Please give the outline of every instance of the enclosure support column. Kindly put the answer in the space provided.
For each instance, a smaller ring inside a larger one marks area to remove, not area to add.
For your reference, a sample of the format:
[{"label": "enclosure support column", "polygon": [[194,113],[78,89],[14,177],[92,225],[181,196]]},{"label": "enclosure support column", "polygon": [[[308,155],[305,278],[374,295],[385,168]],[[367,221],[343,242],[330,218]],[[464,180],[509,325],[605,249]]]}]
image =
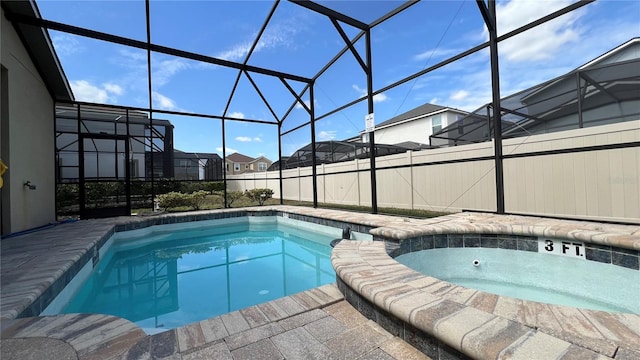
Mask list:
[{"label": "enclosure support column", "polygon": [[[125,194],[127,206],[127,211],[130,215],[132,206],[131,201],[131,176],[132,178],[131,169],[131,155],[130,140],[129,117],[129,109],[126,109],[125,115],[126,115],[125,122],[126,120],[126,130],[125,153]],[[152,212],[155,208],[154,204],[152,199]],[[118,135],[117,130],[114,134]],[[117,148],[116,150],[116,157],[117,155]]]},{"label": "enclosure support column", "polygon": [[[370,167],[371,197],[371,211],[374,215],[378,212],[377,195],[377,189],[375,153],[375,137],[374,135],[375,131],[371,131],[369,134]],[[366,45],[366,59],[367,65],[365,70],[367,78],[367,92],[368,114],[374,114],[373,93],[372,59],[371,48],[371,30],[369,29],[365,33]]]},{"label": "enclosure support column", "polygon": [[84,159],[84,140],[81,135],[82,135],[81,112],[81,105],[77,104],[77,130],[78,152],[78,161],[79,172],[78,176],[79,198],[79,212],[81,218],[85,218],[86,204],[86,198],[85,177],[84,172],[85,168]]},{"label": "enclosure support column", "polygon": [[502,139],[501,116],[500,91],[499,74],[498,53],[497,30],[496,7],[495,0],[488,0],[488,10],[484,0],[477,0],[477,4],[483,17],[489,33],[490,60],[491,64],[492,96],[493,111],[494,149],[495,172],[496,184],[496,211],[500,214],[505,214],[504,191],[503,166]]},{"label": "enclosure support column", "polygon": [[582,104],[582,102],[583,96],[581,82],[582,84],[580,72],[579,70],[576,74],[577,86],[576,85],[577,91],[577,96],[578,118],[578,126],[579,128],[583,128]]},{"label": "enclosure support column", "polygon": [[311,129],[312,163],[312,171],[313,203],[313,207],[316,208],[318,207],[317,184],[317,171],[316,167],[317,163],[316,154],[315,128],[315,121],[314,98],[314,83],[312,82],[309,88],[310,94],[310,116],[311,120],[310,125]]},{"label": "enclosure support column", "polygon": [[223,116],[222,121],[222,143],[223,165],[223,170],[222,168],[223,175],[223,179],[224,191],[223,195],[224,199],[224,208],[228,208],[227,193],[227,173],[226,150],[226,142],[225,123],[225,119]]},{"label": "enclosure support column", "polygon": [[[151,38],[150,15],[150,4],[149,0],[145,0],[146,25],[147,59],[148,94],[149,108],[149,129],[150,139],[149,141],[150,145],[149,149],[151,161],[151,195],[152,203],[155,204],[155,199],[156,195],[155,188],[154,162],[153,145],[153,105],[152,80],[151,57]],[[152,206],[154,211],[156,206]]]},{"label": "enclosure support column", "polygon": [[282,122],[278,122],[278,147],[279,175],[279,183],[280,201],[280,205],[283,205],[283,187],[282,170],[283,164],[284,166],[282,159]]}]

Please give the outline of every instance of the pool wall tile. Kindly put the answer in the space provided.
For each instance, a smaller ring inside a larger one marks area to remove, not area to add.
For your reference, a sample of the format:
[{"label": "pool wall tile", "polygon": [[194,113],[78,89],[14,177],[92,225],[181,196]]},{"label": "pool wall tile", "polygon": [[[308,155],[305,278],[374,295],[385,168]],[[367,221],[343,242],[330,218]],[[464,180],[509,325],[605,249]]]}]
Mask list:
[{"label": "pool wall tile", "polygon": [[444,234],[435,234],[437,235],[433,235],[434,243],[434,248],[448,248],[449,246],[449,240],[448,235]]},{"label": "pool wall tile", "polygon": [[480,237],[478,234],[464,234],[463,237],[464,247],[479,247],[481,246],[481,242]]},{"label": "pool wall tile", "polygon": [[590,260],[608,264],[612,263],[612,255],[611,251],[595,249],[590,247],[586,247],[585,251],[587,260]]},{"label": "pool wall tile", "polygon": [[611,254],[612,256],[612,264],[632,269],[636,270],[640,269],[638,256],[631,255],[613,251]]},{"label": "pool wall tile", "polygon": [[412,239],[405,239],[400,242],[400,246],[399,251],[400,254],[405,254],[411,252],[411,247]]},{"label": "pool wall tile", "polygon": [[505,237],[498,237],[497,241],[498,243],[498,248],[512,250],[517,250],[517,240],[513,238]]},{"label": "pool wall tile", "polygon": [[528,238],[518,237],[517,240],[517,250],[534,252],[538,252],[538,243],[536,239],[532,239]]},{"label": "pool wall tile", "polygon": [[481,235],[481,247],[486,248],[498,248],[498,240],[497,235],[493,234],[485,234]]},{"label": "pool wall tile", "polygon": [[464,247],[463,235],[457,234],[451,234],[449,235],[448,236],[448,241],[449,247],[457,248],[462,247]]}]

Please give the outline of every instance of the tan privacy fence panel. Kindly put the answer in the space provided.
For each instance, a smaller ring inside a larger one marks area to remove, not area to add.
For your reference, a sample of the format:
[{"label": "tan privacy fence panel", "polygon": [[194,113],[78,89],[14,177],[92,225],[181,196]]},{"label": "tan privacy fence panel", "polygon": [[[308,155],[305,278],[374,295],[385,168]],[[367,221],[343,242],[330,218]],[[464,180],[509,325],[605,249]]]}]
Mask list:
[{"label": "tan privacy fence panel", "polygon": [[[640,147],[627,145],[640,142],[640,120],[623,123],[503,140],[505,204],[506,212],[631,222],[640,222]],[[376,158],[377,206],[454,212],[463,210],[496,211],[495,163],[493,159],[493,143],[484,143],[391,155]],[[368,158],[351,161],[317,166],[318,202],[350,205],[371,206],[371,183]],[[283,199],[313,202],[313,188],[311,167],[283,170]],[[230,176],[229,187],[234,190],[242,190],[267,186],[275,191],[274,197],[280,197],[277,171]]]}]

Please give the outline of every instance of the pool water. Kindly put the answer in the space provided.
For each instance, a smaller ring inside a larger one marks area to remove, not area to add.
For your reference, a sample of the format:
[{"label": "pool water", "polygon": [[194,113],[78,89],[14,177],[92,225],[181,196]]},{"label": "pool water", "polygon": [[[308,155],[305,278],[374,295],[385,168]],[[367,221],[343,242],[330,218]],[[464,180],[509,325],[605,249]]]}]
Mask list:
[{"label": "pool water", "polygon": [[640,292],[640,272],[618,266],[579,259],[574,259],[541,253],[491,248],[446,248],[418,251],[396,256],[397,261],[421,273],[462,286],[487,292],[527,300],[590,309],[615,312],[640,313],[640,303],[638,296]]},{"label": "pool water", "polygon": [[247,222],[222,226],[218,225],[178,231],[159,231],[139,237],[122,236],[127,240],[116,241],[61,313],[101,313],[127,318],[150,333],[157,329],[170,329],[334,282],[335,274],[330,262],[330,242],[335,236],[325,233],[312,232],[271,221],[267,223],[251,224]]}]

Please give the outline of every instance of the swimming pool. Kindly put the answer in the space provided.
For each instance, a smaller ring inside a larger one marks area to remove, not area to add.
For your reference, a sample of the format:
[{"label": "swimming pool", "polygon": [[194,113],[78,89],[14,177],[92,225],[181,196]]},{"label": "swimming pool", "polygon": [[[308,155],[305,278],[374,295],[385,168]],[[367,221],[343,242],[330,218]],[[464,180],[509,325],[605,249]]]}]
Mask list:
[{"label": "swimming pool", "polygon": [[466,287],[506,296],[522,299],[588,309],[618,312],[640,313],[640,303],[637,298],[640,293],[640,273],[635,270],[609,264],[551,255],[544,253],[493,248],[453,248],[431,249],[402,254],[395,258],[399,262],[415,270],[438,279]]},{"label": "swimming pool", "polygon": [[99,313],[119,316],[134,322],[149,333],[173,328],[330,283],[335,282],[335,274],[330,263],[330,241],[341,235],[341,229],[272,216],[202,221],[158,226],[116,233],[101,249],[100,260],[93,269],[83,269],[76,282],[55,299],[42,314],[69,313]]}]

